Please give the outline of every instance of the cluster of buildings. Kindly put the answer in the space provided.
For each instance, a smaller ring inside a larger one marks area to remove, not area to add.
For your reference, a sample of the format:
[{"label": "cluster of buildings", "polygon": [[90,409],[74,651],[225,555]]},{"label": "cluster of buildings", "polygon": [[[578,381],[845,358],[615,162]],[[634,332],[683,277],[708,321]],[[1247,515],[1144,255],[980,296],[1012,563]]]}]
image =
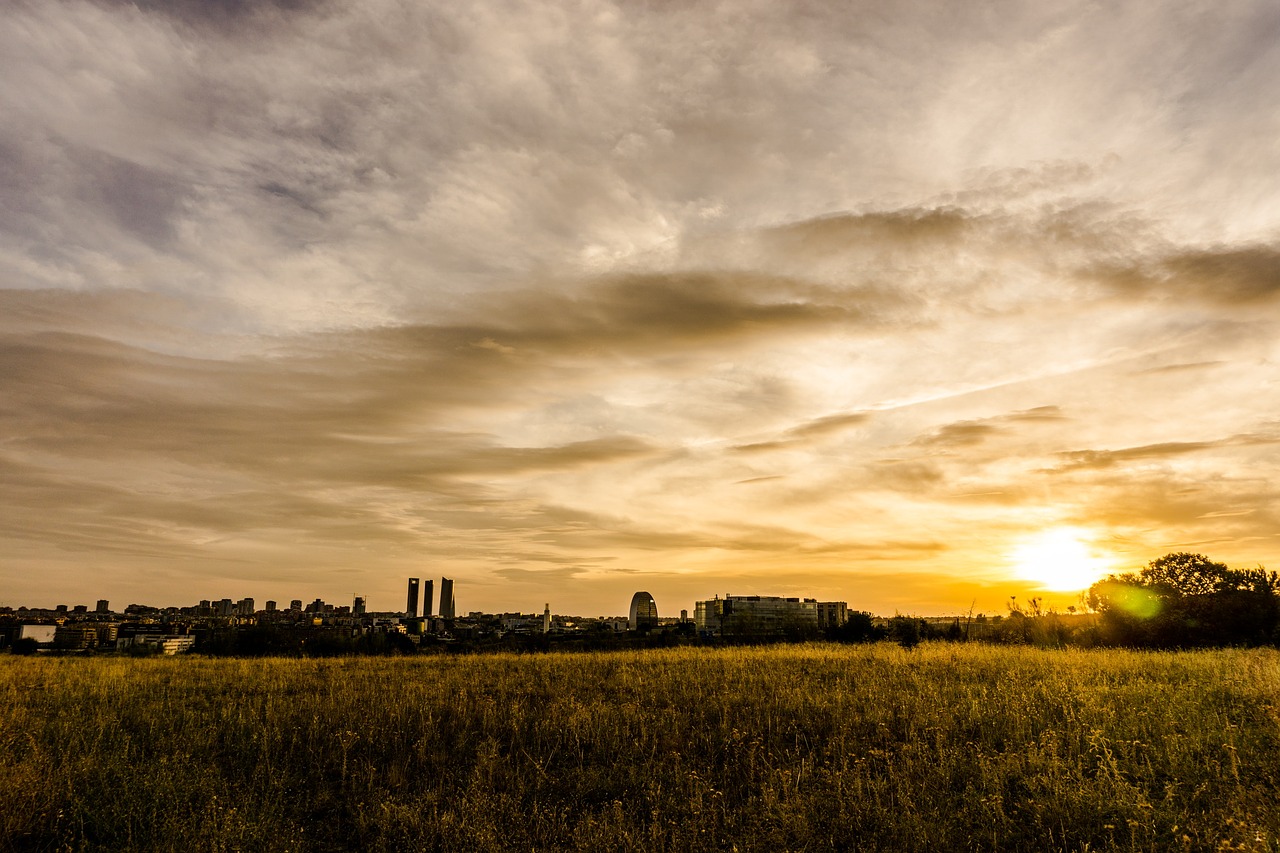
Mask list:
[{"label": "cluster of buildings", "polygon": [[[447,631],[451,622],[456,619],[456,604],[454,594],[453,580],[445,577],[441,578],[438,616],[434,614],[434,584],[430,578],[423,582],[420,578],[412,577],[408,579],[406,607],[404,614],[405,623],[411,633],[420,635],[429,630],[433,633],[441,633]],[[419,599],[420,595],[423,603],[419,610]]]},{"label": "cluster of buildings", "polygon": [[107,600],[100,600],[92,611],[85,605],[70,607],[62,605],[49,609],[0,607],[0,650],[30,648],[68,652],[105,651],[174,654],[206,646],[212,637],[257,628],[309,635],[320,633],[349,637],[372,633],[405,633],[399,613],[369,613],[363,596],[355,596],[351,606],[328,604],[320,598],[306,604],[297,598],[284,607],[272,599],[259,608],[253,598],[204,600],[187,607],[155,607],[131,603],[121,613],[112,610]]},{"label": "cluster of buildings", "polygon": [[[170,655],[194,649],[197,636],[181,627],[181,633],[175,633],[174,626],[165,624],[130,621],[112,621],[115,614],[94,613],[98,618],[92,621],[38,621],[0,622],[0,647],[21,648],[21,642],[35,643],[37,648],[74,652],[87,650],[104,651],[124,651],[136,649]],[[37,620],[43,617],[34,615]]]},{"label": "cluster of buildings", "polygon": [[273,599],[259,609],[254,598],[203,600],[191,607],[155,608],[132,603],[121,613],[113,613],[107,600],[99,600],[92,611],[84,605],[43,610],[0,608],[0,648],[21,646],[68,651],[98,650],[158,652],[172,655],[200,647],[202,639],[214,634],[263,626],[285,631],[329,632],[349,638],[375,633],[405,634],[413,643],[464,641],[512,635],[561,635],[594,632],[647,634],[672,630],[705,638],[728,637],[812,636],[824,629],[841,626],[850,618],[846,602],[823,602],[810,598],[751,595],[729,595],[696,602],[692,620],[685,609],[676,617],[660,618],[655,598],[644,590],[633,595],[627,617],[582,618],[552,614],[548,603],[541,614],[469,612],[464,618],[457,615],[453,579],[441,577],[438,600],[433,579],[408,578],[405,611],[370,613],[365,597],[356,594],[350,606],[329,604],[319,598],[307,604],[296,598],[283,608]]}]

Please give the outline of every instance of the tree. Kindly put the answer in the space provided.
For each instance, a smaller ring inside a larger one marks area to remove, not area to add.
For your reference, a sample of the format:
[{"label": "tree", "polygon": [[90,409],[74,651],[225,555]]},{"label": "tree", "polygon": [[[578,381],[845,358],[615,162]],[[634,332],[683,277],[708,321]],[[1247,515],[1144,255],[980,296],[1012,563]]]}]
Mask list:
[{"label": "tree", "polygon": [[1247,644],[1254,645],[1274,641],[1280,620],[1280,578],[1264,569],[1233,570],[1200,554],[1177,552],[1154,560],[1136,574],[1113,575],[1091,586],[1087,598],[1090,606],[1101,613],[1104,638],[1114,643],[1134,645],[1189,646]]},{"label": "tree", "polygon": [[1151,562],[1140,572],[1139,576],[1144,586],[1178,596],[1210,595],[1224,590],[1232,583],[1231,571],[1225,564],[1214,562],[1200,554],[1178,552],[1169,554]]},{"label": "tree", "polygon": [[922,636],[921,627],[922,621],[916,618],[899,615],[896,615],[889,620],[888,627],[888,637],[898,643],[904,648],[911,649],[920,643]]},{"label": "tree", "polygon": [[854,643],[869,642],[882,639],[884,635],[884,631],[876,626],[872,613],[864,611],[850,611],[847,620],[842,626],[828,629],[828,637],[839,642]]}]

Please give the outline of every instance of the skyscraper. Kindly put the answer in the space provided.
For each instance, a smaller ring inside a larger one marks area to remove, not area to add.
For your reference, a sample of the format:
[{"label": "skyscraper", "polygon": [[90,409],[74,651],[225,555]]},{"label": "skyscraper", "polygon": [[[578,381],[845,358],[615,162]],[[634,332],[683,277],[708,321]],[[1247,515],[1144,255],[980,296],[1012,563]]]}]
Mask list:
[{"label": "skyscraper", "polygon": [[440,593],[440,604],[439,609],[441,618],[451,620],[455,618],[455,603],[452,579],[442,577]]},{"label": "skyscraper", "polygon": [[408,578],[406,616],[409,618],[416,618],[418,614],[419,586],[419,578]]},{"label": "skyscraper", "polygon": [[423,582],[423,605],[422,616],[429,619],[433,614],[433,580],[428,579]]},{"label": "skyscraper", "polygon": [[353,600],[352,611],[353,615],[360,616],[366,614],[366,600],[364,596],[360,596],[356,595]]}]

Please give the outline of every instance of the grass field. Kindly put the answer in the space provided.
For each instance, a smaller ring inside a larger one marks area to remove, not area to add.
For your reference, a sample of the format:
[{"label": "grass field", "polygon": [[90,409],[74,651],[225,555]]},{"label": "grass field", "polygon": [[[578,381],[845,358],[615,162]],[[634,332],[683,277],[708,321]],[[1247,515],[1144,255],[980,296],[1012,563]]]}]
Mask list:
[{"label": "grass field", "polygon": [[927,644],[911,651],[888,645],[659,650],[617,653],[370,659],[0,658],[0,845],[13,850],[1071,850],[1280,850],[1280,652],[1274,650],[1150,653]]}]

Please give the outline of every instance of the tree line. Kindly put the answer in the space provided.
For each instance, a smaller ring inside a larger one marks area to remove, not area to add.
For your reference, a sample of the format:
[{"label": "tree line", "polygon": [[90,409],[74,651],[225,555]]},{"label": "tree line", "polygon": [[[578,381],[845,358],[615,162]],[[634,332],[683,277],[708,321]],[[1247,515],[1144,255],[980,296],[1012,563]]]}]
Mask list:
[{"label": "tree line", "polygon": [[1237,645],[1280,645],[1280,576],[1260,566],[1250,569],[1233,569],[1200,554],[1177,552],[1154,560],[1138,572],[1113,575],[1093,585],[1086,594],[1089,607],[1100,614],[1099,625],[1102,641],[1112,645],[1171,648]]}]

